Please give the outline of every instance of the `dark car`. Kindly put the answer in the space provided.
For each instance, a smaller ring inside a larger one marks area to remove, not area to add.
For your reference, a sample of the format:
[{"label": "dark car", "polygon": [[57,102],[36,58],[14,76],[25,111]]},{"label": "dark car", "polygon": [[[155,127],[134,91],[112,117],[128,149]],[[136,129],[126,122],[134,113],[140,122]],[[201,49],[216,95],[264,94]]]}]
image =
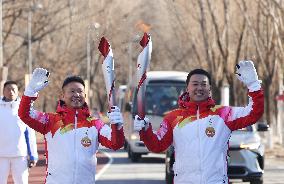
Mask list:
[{"label": "dark car", "polygon": [[[233,131],[231,137],[229,141],[228,168],[228,175],[229,179],[240,179],[245,182],[249,182],[252,184],[263,184],[264,162],[264,146],[261,141],[261,139],[257,131],[267,131],[269,127],[267,124],[262,123],[258,123],[256,131],[255,125],[249,126],[241,130]],[[174,148],[175,147],[171,146],[167,149],[165,162],[166,170],[165,168],[166,176],[166,184],[173,184],[173,175],[174,177],[173,165],[175,160],[174,155]]]}]

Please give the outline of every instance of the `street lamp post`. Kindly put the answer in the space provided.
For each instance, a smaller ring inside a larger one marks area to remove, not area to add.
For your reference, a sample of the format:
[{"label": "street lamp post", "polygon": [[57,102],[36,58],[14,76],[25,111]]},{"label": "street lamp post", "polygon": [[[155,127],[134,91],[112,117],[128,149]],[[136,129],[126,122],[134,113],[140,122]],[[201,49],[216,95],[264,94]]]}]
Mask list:
[{"label": "street lamp post", "polygon": [[28,74],[25,75],[25,86],[27,85],[30,79],[32,72],[33,61],[32,54],[32,22],[33,14],[36,10],[41,9],[42,9],[42,4],[38,3],[34,3],[33,5],[32,3],[28,9],[27,25],[27,29],[28,53],[28,62],[27,60],[28,68]]}]

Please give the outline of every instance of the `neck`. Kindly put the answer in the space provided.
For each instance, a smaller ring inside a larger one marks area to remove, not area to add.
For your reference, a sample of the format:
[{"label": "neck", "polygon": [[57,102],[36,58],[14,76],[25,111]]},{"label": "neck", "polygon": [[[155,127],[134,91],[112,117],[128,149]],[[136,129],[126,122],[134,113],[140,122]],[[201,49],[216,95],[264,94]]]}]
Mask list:
[{"label": "neck", "polygon": [[14,99],[9,99],[4,96],[2,99],[3,101],[8,102],[15,101],[17,99],[13,100]]}]

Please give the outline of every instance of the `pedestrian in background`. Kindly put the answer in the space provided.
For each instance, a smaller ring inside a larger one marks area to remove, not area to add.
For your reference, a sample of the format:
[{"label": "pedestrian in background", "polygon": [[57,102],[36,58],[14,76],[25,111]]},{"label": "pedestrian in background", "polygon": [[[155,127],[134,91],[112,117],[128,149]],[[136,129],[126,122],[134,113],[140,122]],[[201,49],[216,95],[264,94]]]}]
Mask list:
[{"label": "pedestrian in background", "polygon": [[22,122],[18,115],[18,110],[20,102],[18,87],[16,81],[8,81],[4,83],[3,94],[0,98],[0,163],[0,184],[7,184],[7,180],[9,175],[10,169],[11,171],[12,177],[15,184],[28,184],[28,167],[34,167],[38,159],[37,147],[36,142],[35,131]]}]

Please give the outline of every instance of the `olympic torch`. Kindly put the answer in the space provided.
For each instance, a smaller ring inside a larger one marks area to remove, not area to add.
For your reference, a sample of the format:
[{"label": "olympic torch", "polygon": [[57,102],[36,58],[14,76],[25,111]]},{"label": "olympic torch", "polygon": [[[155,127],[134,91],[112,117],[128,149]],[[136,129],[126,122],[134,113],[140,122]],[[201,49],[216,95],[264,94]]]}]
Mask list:
[{"label": "olympic torch", "polygon": [[146,86],[144,81],[145,81],[147,77],[146,72],[147,74],[147,69],[149,65],[151,58],[152,47],[152,43],[150,35],[146,33],[144,33],[144,35],[140,42],[140,44],[143,48],[142,52],[139,55],[137,61],[137,83],[138,81],[137,88],[137,104],[138,116],[143,119],[144,119],[145,115],[145,96]]},{"label": "olympic torch", "polygon": [[102,37],[100,41],[98,49],[104,57],[104,59],[102,63],[102,67],[104,78],[107,94],[108,106],[109,113],[110,111],[111,106],[115,106],[116,105],[115,94],[115,81],[114,64],[113,55],[111,47],[107,40],[103,37]]}]

